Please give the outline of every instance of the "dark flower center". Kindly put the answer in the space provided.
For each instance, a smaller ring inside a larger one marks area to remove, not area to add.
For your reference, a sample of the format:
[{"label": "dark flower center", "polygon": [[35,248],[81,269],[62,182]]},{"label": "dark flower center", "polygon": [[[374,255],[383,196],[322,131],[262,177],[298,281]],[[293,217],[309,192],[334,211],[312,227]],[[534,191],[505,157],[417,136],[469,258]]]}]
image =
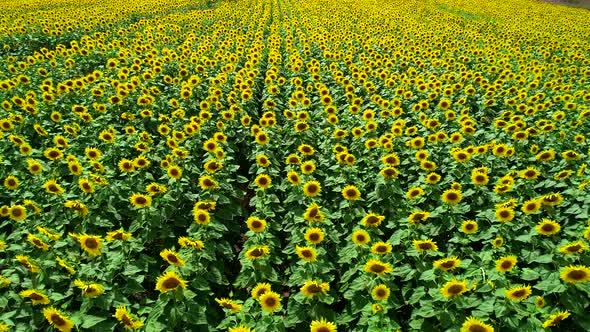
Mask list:
[{"label": "dark flower center", "polygon": [[176,288],[179,284],[180,286],[180,281],[175,278],[168,278],[170,279],[166,279],[163,283],[163,286],[168,289]]},{"label": "dark flower center", "polygon": [[385,271],[385,266],[378,264],[374,265],[373,264],[370,268],[371,271],[375,273],[381,273]]},{"label": "dark flower center", "polygon": [[59,315],[55,313],[53,313],[50,317],[51,321],[57,326],[61,326],[66,325],[66,321]]},{"label": "dark flower center", "polygon": [[570,272],[566,275],[571,279],[576,280],[581,280],[587,277],[587,273],[585,271],[579,270],[575,270]]},{"label": "dark flower center", "polygon": [[460,293],[464,290],[463,285],[456,284],[451,286],[450,286],[448,290],[449,293],[455,295]]},{"label": "dark flower center", "polygon": [[85,244],[88,248],[93,249],[97,248],[98,246],[98,241],[92,238],[88,238],[90,239],[86,239]]}]

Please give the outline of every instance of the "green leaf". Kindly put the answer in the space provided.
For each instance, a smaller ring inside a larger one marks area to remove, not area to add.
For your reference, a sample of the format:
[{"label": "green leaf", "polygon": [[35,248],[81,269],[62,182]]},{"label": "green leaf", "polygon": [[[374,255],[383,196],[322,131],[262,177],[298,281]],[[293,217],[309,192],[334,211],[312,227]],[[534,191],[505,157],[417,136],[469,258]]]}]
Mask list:
[{"label": "green leaf", "polygon": [[545,264],[553,262],[553,254],[544,254],[546,255],[535,256],[531,257],[530,260],[531,262],[535,262],[543,264]]},{"label": "green leaf", "polygon": [[435,269],[431,269],[423,272],[420,277],[420,280],[432,281],[436,280],[436,276],[434,270]]},{"label": "green leaf", "polygon": [[81,326],[83,328],[90,328],[107,319],[106,317],[102,317],[90,315],[85,315],[81,317],[83,322]]},{"label": "green leaf", "polygon": [[524,268],[522,271],[521,279],[529,281],[531,280],[535,280],[539,278],[539,273],[536,271],[528,268]]}]

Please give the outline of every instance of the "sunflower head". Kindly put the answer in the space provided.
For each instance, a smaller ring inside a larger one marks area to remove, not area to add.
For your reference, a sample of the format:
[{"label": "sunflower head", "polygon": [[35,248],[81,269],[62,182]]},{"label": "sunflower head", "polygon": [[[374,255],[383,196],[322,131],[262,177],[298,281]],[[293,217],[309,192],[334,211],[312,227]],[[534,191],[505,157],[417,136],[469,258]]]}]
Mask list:
[{"label": "sunflower head", "polygon": [[458,281],[454,279],[444,284],[440,291],[443,296],[447,298],[454,298],[459,296],[468,291],[468,285],[467,281]]},{"label": "sunflower head", "polygon": [[365,264],[364,269],[365,272],[381,276],[391,273],[393,270],[390,264],[388,263],[373,259],[371,259]]},{"label": "sunflower head", "polygon": [[382,284],[376,286],[372,289],[371,293],[374,299],[378,301],[387,301],[390,295],[390,289],[386,285]]},{"label": "sunflower head", "polygon": [[267,311],[268,312],[272,312],[276,311],[280,308],[281,304],[281,299],[279,294],[275,292],[271,291],[268,291],[261,295],[258,300],[263,310]]},{"label": "sunflower head", "polygon": [[156,287],[155,289],[163,293],[176,290],[179,287],[186,288],[187,282],[180,277],[175,271],[168,271],[163,274],[157,278]]}]

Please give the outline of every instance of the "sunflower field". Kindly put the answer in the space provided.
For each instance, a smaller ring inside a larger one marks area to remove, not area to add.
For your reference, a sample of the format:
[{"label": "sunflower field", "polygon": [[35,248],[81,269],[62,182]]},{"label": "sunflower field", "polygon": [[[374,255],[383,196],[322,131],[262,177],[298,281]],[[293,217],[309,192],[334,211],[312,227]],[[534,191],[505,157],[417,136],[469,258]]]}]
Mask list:
[{"label": "sunflower field", "polygon": [[590,145],[590,11],[525,0],[488,1],[480,0],[245,0],[227,1],[161,0],[17,0],[0,2],[0,331],[316,331],[590,331]]}]

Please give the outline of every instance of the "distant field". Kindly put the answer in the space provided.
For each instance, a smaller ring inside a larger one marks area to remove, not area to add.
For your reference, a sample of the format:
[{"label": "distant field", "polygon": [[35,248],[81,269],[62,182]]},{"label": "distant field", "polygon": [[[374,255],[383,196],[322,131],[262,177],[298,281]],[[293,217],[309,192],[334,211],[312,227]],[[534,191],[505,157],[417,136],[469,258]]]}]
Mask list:
[{"label": "distant field", "polygon": [[564,6],[525,0],[7,0],[0,2],[0,332],[68,331],[397,332],[590,331],[590,14],[587,0]]}]

